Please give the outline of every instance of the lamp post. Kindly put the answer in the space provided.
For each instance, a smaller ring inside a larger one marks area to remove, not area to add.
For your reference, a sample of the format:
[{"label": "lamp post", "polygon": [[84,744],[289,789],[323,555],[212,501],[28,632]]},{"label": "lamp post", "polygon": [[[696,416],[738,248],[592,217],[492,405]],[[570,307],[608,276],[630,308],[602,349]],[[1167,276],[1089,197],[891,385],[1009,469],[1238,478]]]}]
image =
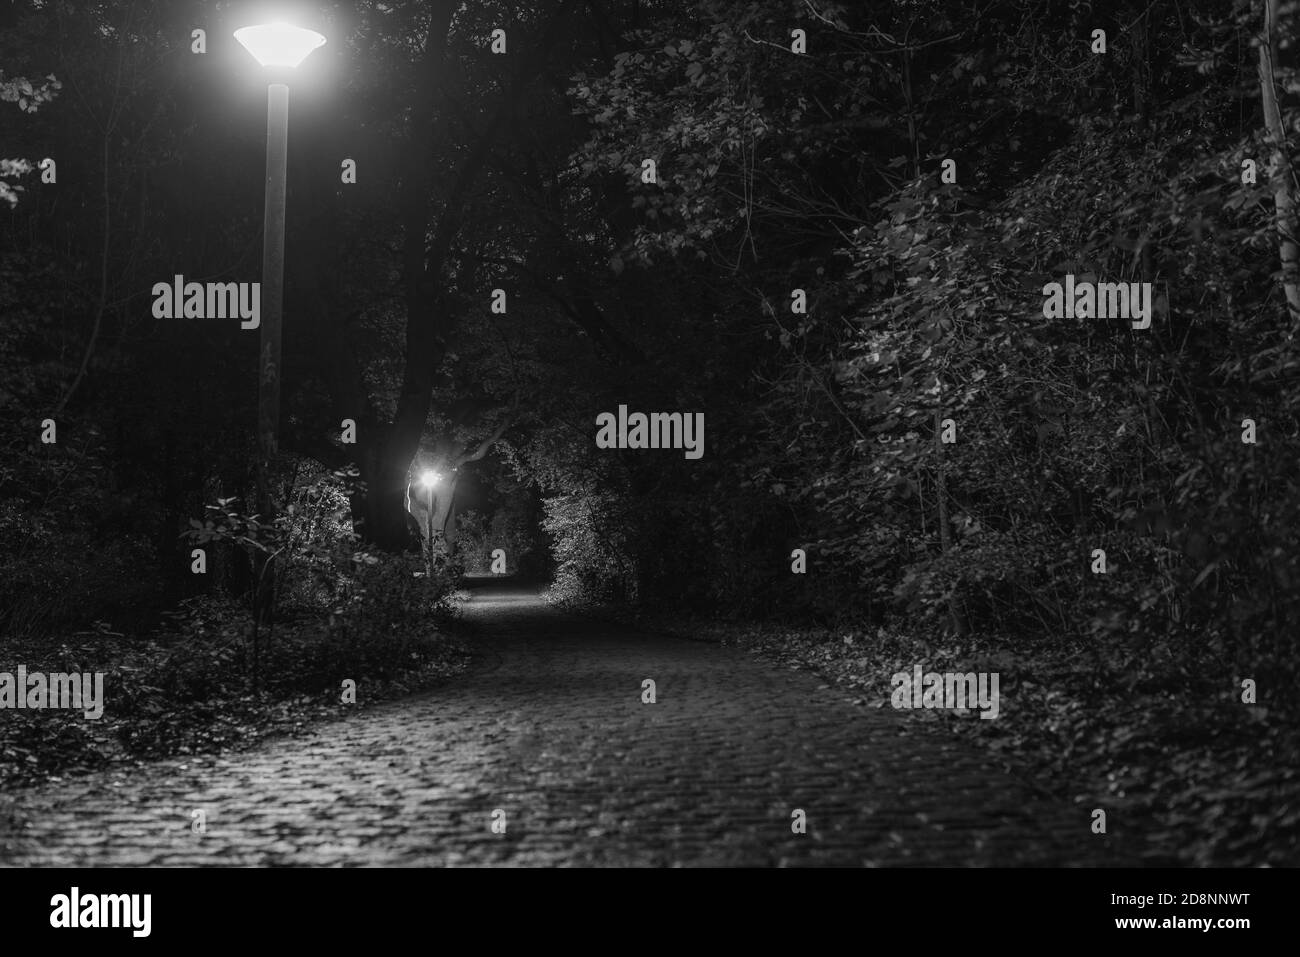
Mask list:
[{"label": "lamp post", "polygon": [[434,491],[440,479],[440,474],[433,470],[424,470],[420,476],[420,485],[428,491],[428,498],[426,514],[426,543],[427,553],[426,562],[427,576],[431,581],[433,568],[433,553],[432,522],[434,499]]},{"label": "lamp post", "polygon": [[[264,522],[273,518],[274,503],[270,493],[270,466],[277,453],[278,433],[286,187],[288,106],[288,85],[283,82],[270,82],[268,89],[267,141],[260,335],[259,346],[257,508]],[[313,50],[327,42],[319,33],[280,22],[245,27],[235,31],[233,36],[264,67],[280,71],[297,67]],[[259,613],[264,614],[269,603],[259,600]]]}]

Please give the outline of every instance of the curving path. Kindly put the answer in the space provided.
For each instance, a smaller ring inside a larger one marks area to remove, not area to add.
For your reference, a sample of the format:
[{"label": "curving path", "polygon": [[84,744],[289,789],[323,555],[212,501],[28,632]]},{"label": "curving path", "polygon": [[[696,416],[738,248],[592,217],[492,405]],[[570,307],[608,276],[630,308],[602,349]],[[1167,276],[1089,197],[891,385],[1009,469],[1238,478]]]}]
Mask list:
[{"label": "curving path", "polygon": [[[10,865],[900,865],[1121,864],[1111,840],[1090,834],[1087,809],[1046,803],[955,737],[908,723],[907,712],[853,706],[847,692],[725,647],[640,633],[564,615],[523,586],[494,582],[477,590],[465,611],[482,654],[475,669],[445,686],[317,726],[308,736],[278,739],[239,754],[158,762],[133,771],[100,772],[0,797],[0,863]],[[790,812],[798,807],[807,815],[807,834],[792,834]],[[641,682],[655,679],[658,702],[642,704]],[[191,832],[192,810],[206,813],[206,833]],[[505,811],[506,834],[491,832],[493,810]]]}]

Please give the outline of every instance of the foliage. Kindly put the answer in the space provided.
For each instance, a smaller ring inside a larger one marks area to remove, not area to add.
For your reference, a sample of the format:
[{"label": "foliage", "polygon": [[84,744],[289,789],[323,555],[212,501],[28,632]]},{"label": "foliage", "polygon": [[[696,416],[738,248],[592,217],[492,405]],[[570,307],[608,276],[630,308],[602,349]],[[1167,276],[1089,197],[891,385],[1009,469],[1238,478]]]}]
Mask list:
[{"label": "foliage", "polygon": [[492,554],[497,548],[505,551],[505,573],[513,574],[519,571],[521,565],[527,562],[535,547],[536,530],[526,525],[527,517],[515,509],[501,508],[494,511],[491,517],[473,510],[460,513],[457,518],[456,550],[467,573],[488,574],[493,564]]},{"label": "foliage", "polygon": [[[630,190],[641,217],[617,254],[693,280],[705,272],[731,276],[700,299],[702,323],[729,304],[763,317],[764,340],[734,336],[766,390],[728,393],[728,403],[752,402],[751,443],[712,465],[694,516],[675,507],[684,487],[668,479],[647,499],[631,462],[624,513],[635,543],[661,532],[660,552],[715,572],[729,562],[766,571],[729,580],[726,596],[696,594],[667,568],[642,578],[642,596],[668,594],[714,607],[760,605],[776,584],[787,607],[868,620],[892,614],[923,628],[965,627],[1008,635],[1086,638],[1139,666],[1154,646],[1200,657],[1219,674],[1295,674],[1297,480],[1284,463],[1300,428],[1288,319],[1276,296],[1277,242],[1270,185],[1242,183],[1242,158],[1267,155],[1261,122],[1240,123],[1256,88],[1255,49],[1227,41],[1259,26],[1248,4],[1189,22],[1157,7],[1154,22],[1123,32],[1140,10],[1088,14],[1062,3],[1033,12],[986,4],[979,36],[963,29],[975,12],[960,1],[851,9],[772,3],[711,3],[657,22],[602,75],[580,74],[571,93],[593,132],[579,158],[591,180],[611,172],[632,179],[643,155],[657,155],[664,182]],[[1041,314],[1043,284],[1064,277],[1154,283],[1152,329],[1132,330],[1124,320],[1046,321]],[[718,525],[737,489],[749,491],[745,514],[776,518],[775,536],[746,537],[739,515]],[[775,550],[806,545],[811,567],[797,599]],[[1106,70],[1084,41],[1095,18],[1112,37]],[[788,53],[788,26],[804,26],[816,57]],[[1038,27],[1055,9],[1074,30],[1053,42]],[[1244,417],[1267,423],[1269,442],[1241,444]],[[807,289],[808,315],[790,314],[789,288]],[[957,158],[957,184],[940,181],[938,159]],[[1092,574],[1093,549],[1106,550],[1108,574]],[[957,442],[938,442],[943,419],[954,421]],[[1295,72],[1282,66],[1276,85],[1288,90]],[[904,114],[881,108],[903,96]],[[593,536],[602,526],[574,520]]]},{"label": "foliage", "polygon": [[[53,100],[63,84],[52,74],[45,78],[45,82],[34,85],[28,78],[20,76],[5,78],[4,70],[0,70],[0,102],[15,103],[21,112],[36,113],[41,104]],[[18,195],[25,187],[7,182],[5,178],[22,176],[30,172],[33,167],[30,161],[22,158],[0,158],[0,201],[6,201],[10,207],[17,205]]]},{"label": "foliage", "polygon": [[543,529],[553,539],[552,552],[557,565],[555,578],[548,595],[560,603],[587,602],[636,597],[636,582],[626,534],[627,524],[621,519],[619,498],[607,494],[592,493],[585,495],[554,496],[543,500],[545,511]]},{"label": "foliage", "polygon": [[[446,632],[454,576],[448,572],[431,584],[422,579],[423,563],[413,556],[393,556],[360,563],[348,581],[336,613],[303,617],[277,625],[272,645],[254,659],[247,610],[229,596],[201,595],[182,601],[151,640],[129,639],[107,631],[88,632],[55,650],[37,644],[11,650],[30,670],[104,671],[107,703],[102,720],[91,722],[70,711],[18,712],[0,728],[0,784],[31,780],[51,772],[90,768],[125,759],[218,751],[250,744],[270,734],[299,731],[307,721],[338,715],[341,681],[357,681],[360,702],[369,704],[463,671],[469,660],[466,648]],[[0,670],[14,670],[7,657]]]}]

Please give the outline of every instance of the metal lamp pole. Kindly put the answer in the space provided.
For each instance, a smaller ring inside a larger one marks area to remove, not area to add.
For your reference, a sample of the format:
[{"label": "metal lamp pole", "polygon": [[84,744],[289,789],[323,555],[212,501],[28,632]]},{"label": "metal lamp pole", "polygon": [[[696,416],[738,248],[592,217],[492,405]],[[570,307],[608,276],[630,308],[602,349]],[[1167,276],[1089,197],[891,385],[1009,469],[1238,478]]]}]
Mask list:
[{"label": "metal lamp pole", "polygon": [[439,474],[433,470],[424,470],[419,477],[419,483],[428,493],[425,524],[426,576],[431,579],[433,570],[433,541],[432,534],[433,530],[432,521],[435,497],[435,491],[440,478]]},{"label": "metal lamp pole", "polygon": [[[277,454],[280,389],[281,344],[287,174],[288,87],[284,82],[271,82],[268,87],[267,142],[264,223],[264,241],[260,307],[258,409],[257,509],[263,524],[273,520],[275,504],[271,491],[271,468]],[[295,69],[313,50],[327,42],[319,33],[280,22],[240,28],[233,35],[264,67]],[[256,571],[255,592],[258,618],[267,617],[271,603],[262,581],[268,570],[264,562]]]},{"label": "metal lamp pole", "polygon": [[268,88],[267,143],[264,219],[264,241],[262,273],[258,409],[259,459],[258,464],[259,510],[269,521],[274,505],[270,492],[270,469],[278,450],[282,313],[287,176],[288,88],[285,83],[271,83]]}]

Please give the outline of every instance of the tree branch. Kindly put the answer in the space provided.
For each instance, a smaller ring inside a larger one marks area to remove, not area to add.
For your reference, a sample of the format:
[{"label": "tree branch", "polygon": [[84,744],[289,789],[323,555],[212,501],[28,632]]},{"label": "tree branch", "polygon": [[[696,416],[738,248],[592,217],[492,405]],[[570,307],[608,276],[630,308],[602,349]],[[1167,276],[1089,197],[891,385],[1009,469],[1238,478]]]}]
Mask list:
[{"label": "tree branch", "polygon": [[468,463],[481,460],[495,443],[499,440],[513,421],[513,413],[506,415],[493,433],[483,440],[474,452],[467,456],[461,455],[456,462],[456,468]]}]

